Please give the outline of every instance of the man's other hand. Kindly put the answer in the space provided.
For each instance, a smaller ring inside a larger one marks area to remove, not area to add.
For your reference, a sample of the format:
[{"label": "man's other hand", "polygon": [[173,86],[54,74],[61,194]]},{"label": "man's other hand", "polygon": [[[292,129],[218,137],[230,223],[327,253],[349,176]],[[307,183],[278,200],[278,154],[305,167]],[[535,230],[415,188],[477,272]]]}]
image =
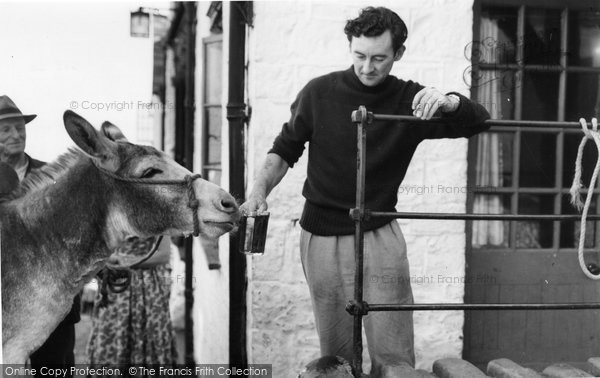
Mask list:
[{"label": "man's other hand", "polygon": [[431,87],[424,88],[416,94],[413,100],[412,107],[414,116],[426,120],[431,119],[439,108],[444,113],[454,112],[458,108],[460,100],[455,96],[447,96],[435,88]]},{"label": "man's other hand", "polygon": [[11,166],[6,163],[0,161],[0,198],[4,196],[9,194],[17,188],[19,184],[19,179],[17,174]]}]

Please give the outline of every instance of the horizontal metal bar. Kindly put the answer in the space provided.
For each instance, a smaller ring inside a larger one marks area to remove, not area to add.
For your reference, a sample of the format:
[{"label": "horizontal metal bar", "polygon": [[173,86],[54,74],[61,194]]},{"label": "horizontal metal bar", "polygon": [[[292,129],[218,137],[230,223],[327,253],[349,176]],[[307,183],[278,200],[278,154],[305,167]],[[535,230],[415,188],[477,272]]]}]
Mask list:
[{"label": "horizontal metal bar", "polygon": [[515,132],[519,130],[532,131],[543,133],[548,133],[557,134],[563,132],[573,134],[581,131],[581,127],[577,128],[571,128],[549,127],[533,126],[535,127],[519,126],[491,126],[488,132],[494,132],[498,133],[502,132],[507,133],[511,133]]},{"label": "horizontal metal bar", "polygon": [[[478,67],[480,71],[493,72],[499,75],[512,71],[515,72],[521,69],[527,72],[542,72],[557,73],[561,72],[566,69],[559,65],[530,65],[524,66],[516,64],[483,63],[479,63]],[[495,79],[499,79],[498,75]]]},{"label": "horizontal metal bar", "polygon": [[[523,194],[561,194],[566,195],[570,194],[570,188],[545,187],[547,188],[539,187],[521,187],[509,186],[505,187],[483,186],[468,186],[466,187],[454,187],[464,191],[469,191],[478,194],[510,194],[514,193]],[[581,188],[579,193],[587,193],[589,189],[585,188]],[[596,188],[592,192],[596,194],[600,193],[600,189]],[[436,186],[431,186],[431,192]],[[424,188],[428,188],[427,186],[423,186]],[[444,190],[447,186],[443,186]]]},{"label": "horizontal metal bar", "polygon": [[[529,248],[516,247],[512,248],[506,247],[472,247],[471,249],[472,253],[490,252],[497,253],[513,253],[517,252],[521,254],[526,253],[530,253],[541,254],[551,252],[549,253],[570,254],[577,254],[578,252],[577,248],[574,247],[570,248],[563,247],[555,248],[551,247]],[[596,253],[600,253],[599,249],[589,248],[584,248],[583,252],[587,254]]]},{"label": "horizontal metal bar", "polygon": [[[449,213],[425,213],[403,212],[390,212],[366,211],[365,216],[403,219],[426,219],[449,220],[505,220],[509,221],[524,220],[538,221],[539,220],[553,221],[568,220],[581,220],[581,216],[577,214],[549,215],[547,214],[473,214]],[[587,217],[588,220],[600,220],[600,215],[596,214],[589,214]]]},{"label": "horizontal metal bar", "polygon": [[[575,121],[568,122],[566,121],[538,121],[516,120],[494,120],[490,119],[483,122],[495,128],[498,128],[512,126],[526,127],[549,128],[576,129],[581,130],[582,127],[580,123]],[[588,126],[591,130],[592,126],[591,122],[587,122]]]},{"label": "horizontal metal bar", "polygon": [[[581,129],[580,122],[539,121],[513,120],[504,120],[490,119],[483,122],[486,124],[496,128],[520,126],[518,127],[541,128],[551,128],[574,129]],[[413,116],[381,114],[372,114],[372,121],[382,120],[417,123],[442,124],[447,122],[450,120],[444,118],[436,117],[429,120],[424,120]],[[592,127],[591,122],[587,122],[588,128]]]},{"label": "horizontal metal bar", "polygon": [[552,310],[570,310],[593,309],[600,309],[600,303],[595,302],[589,303],[536,303],[502,304],[467,304],[459,303],[455,304],[441,303],[401,305],[399,304],[368,304],[368,311],[426,311],[453,310]]},{"label": "horizontal metal bar", "polygon": [[600,73],[600,67],[570,66],[564,67],[558,64],[552,65],[519,65],[515,63],[478,63],[477,66],[481,71],[499,71],[499,73],[503,73],[503,71],[515,71],[521,69],[532,72],[560,72],[565,71],[571,73]]}]

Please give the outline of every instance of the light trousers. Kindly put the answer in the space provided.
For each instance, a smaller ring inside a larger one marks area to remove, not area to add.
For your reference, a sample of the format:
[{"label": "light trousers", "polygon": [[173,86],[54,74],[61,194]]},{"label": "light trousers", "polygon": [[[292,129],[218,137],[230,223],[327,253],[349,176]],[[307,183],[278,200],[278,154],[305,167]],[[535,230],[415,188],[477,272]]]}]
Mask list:
[{"label": "light trousers", "polygon": [[[353,317],[345,309],[347,302],[354,298],[354,280],[355,268],[354,235],[332,236],[321,236],[302,230],[300,244],[301,256],[304,272],[310,291],[322,355],[340,356],[352,362],[353,354]],[[413,300],[405,241],[397,221],[393,221],[386,225],[364,234],[364,282],[363,299],[372,304],[412,304]],[[371,376],[378,376],[383,371],[389,371],[387,367],[405,363],[414,366],[414,337],[412,312],[402,311],[370,312],[363,319],[369,354],[372,362]]]}]

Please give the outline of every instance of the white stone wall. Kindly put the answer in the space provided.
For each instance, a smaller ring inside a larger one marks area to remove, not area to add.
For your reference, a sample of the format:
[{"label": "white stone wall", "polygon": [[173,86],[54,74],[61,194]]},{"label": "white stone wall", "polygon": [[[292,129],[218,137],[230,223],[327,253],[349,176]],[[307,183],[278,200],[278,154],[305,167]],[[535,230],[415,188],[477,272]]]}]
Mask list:
[{"label": "white stone wall", "polygon": [[[194,354],[195,362],[201,364],[228,364],[229,352],[229,238],[227,234],[219,239],[219,245],[221,266],[220,270],[208,270],[208,262],[199,239],[194,237],[194,275],[193,279],[194,291],[193,327],[194,331]],[[203,49],[203,38],[210,36],[210,20],[206,15],[211,2],[197,2],[196,56],[195,85],[195,142],[194,171],[200,172],[203,153],[201,139],[202,135],[204,94],[203,67],[204,58]],[[227,123],[224,110],[222,120],[222,170],[221,186],[228,188],[227,128]],[[229,4],[224,1],[223,18],[223,52],[227,51],[228,42],[228,24]],[[224,106],[227,102],[227,54],[223,53],[222,97],[221,102]]]},{"label": "white stone wall", "polygon": [[[406,54],[391,72],[401,78],[409,78],[444,91],[456,90],[468,96],[469,90],[463,79],[463,71],[469,66],[464,49],[472,39],[472,1],[445,0],[357,2],[254,2],[255,19],[249,42],[249,95],[253,113],[250,127],[248,163],[250,183],[282,125],[289,117],[289,107],[299,90],[313,77],[349,67],[348,43],[343,32],[345,21],[356,16],[360,8],[370,5],[383,5],[392,8],[406,21],[409,31]],[[305,155],[269,197],[271,216],[265,256],[252,258],[249,268],[249,354],[251,363],[273,363],[275,377],[291,377],[309,361],[319,356],[318,342],[308,293],[299,257],[298,245],[300,229],[298,223],[304,200],[300,193],[306,173]],[[447,280],[460,281],[464,275],[465,234],[463,222],[415,221],[400,221],[407,241],[416,302],[463,302],[464,287],[461,283],[447,284]],[[418,149],[399,194],[398,210],[464,212],[466,199],[467,140],[426,141]],[[430,369],[434,359],[447,356],[460,356],[462,348],[463,313],[459,312],[417,312],[415,318],[417,367]]]}]

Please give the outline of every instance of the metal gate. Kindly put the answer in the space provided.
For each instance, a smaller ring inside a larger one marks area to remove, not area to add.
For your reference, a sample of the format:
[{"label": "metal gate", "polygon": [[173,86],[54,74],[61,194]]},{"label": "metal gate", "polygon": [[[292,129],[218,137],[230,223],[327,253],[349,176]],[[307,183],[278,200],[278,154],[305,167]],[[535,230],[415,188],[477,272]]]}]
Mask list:
[{"label": "metal gate", "polygon": [[[516,214],[475,214],[441,213],[383,212],[373,211],[365,208],[366,164],[366,132],[368,125],[377,120],[432,124],[445,123],[443,119],[422,120],[417,117],[380,114],[374,114],[362,106],[352,113],[352,121],[357,127],[357,170],[356,207],[350,210],[350,216],[355,224],[355,259],[356,265],[355,276],[354,299],[350,301],[346,309],[354,318],[353,341],[353,359],[352,364],[354,376],[360,377],[362,373],[362,317],[372,311],[406,311],[471,310],[567,310],[600,309],[600,302],[548,303],[451,303],[399,304],[371,304],[363,301],[363,270],[364,236],[363,221],[372,217],[383,217],[391,219],[425,219],[448,220],[501,220],[508,221],[541,220],[561,221],[572,220],[580,220],[580,215],[557,215],[535,214],[520,215]],[[496,129],[511,127],[521,127],[534,128],[538,127],[551,128],[580,129],[581,125],[577,122],[518,121],[512,120],[488,120],[484,122]],[[588,215],[587,220],[600,220],[600,215]]]}]

